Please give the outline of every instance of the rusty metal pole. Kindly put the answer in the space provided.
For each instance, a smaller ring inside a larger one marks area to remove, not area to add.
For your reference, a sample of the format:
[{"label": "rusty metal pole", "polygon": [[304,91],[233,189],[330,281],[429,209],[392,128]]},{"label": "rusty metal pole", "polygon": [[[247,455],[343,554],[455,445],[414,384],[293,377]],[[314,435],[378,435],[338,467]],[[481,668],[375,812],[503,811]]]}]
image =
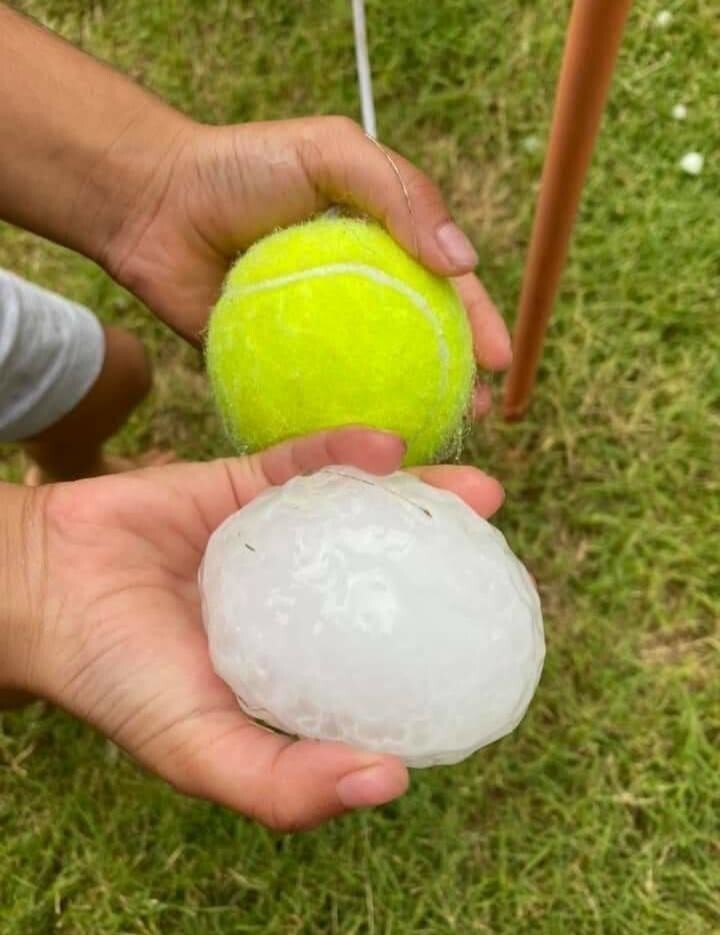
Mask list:
[{"label": "rusty metal pole", "polygon": [[504,416],[509,419],[520,418],[527,410],[535,380],[545,334],[567,255],[573,226],[584,182],[600,123],[631,0],[575,0],[571,13],[561,70],[557,86],[549,144],[544,166],[523,282],[514,337],[514,359],[506,382],[504,394]]}]

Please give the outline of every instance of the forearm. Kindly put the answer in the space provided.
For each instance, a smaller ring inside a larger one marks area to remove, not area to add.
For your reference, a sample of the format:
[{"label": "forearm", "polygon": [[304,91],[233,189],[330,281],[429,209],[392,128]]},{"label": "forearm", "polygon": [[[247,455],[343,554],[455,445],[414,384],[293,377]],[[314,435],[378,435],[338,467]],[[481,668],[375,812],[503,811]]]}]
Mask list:
[{"label": "forearm", "polygon": [[162,198],[161,187],[154,181],[163,176],[186,126],[190,123],[176,111],[110,67],[103,65],[32,21],[0,4],[0,218],[84,253],[102,264],[106,249],[140,199]]},{"label": "forearm", "polygon": [[44,491],[25,488],[18,485],[0,483],[0,698],[5,690],[21,690],[31,688],[34,680],[33,661],[41,627],[45,575],[41,501],[45,495]]}]

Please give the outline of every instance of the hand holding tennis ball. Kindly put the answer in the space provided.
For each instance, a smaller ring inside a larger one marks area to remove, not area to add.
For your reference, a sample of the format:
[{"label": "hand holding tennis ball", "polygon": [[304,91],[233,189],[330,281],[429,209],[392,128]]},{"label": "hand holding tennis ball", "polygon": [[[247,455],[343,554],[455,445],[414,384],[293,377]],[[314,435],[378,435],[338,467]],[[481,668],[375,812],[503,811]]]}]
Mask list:
[{"label": "hand holding tennis ball", "polygon": [[[105,193],[101,218],[112,221],[109,241],[86,224],[95,248],[90,255],[172,329],[198,345],[207,333],[208,312],[216,302],[233,260],[270,233],[307,220],[333,206],[344,206],[380,222],[396,243],[427,269],[453,282],[461,297],[472,329],[476,359],[486,370],[503,370],[510,364],[511,348],[505,323],[473,270],[478,258],[472,246],[454,220],[438,188],[424,171],[390,148],[366,136],[361,127],[345,117],[325,116],[217,127],[198,124],[166,109],[147,123],[156,135],[129,145],[144,156],[142,160],[121,160],[121,169],[134,169],[130,179],[113,177],[110,193]],[[476,415],[488,408],[489,392],[480,386],[476,394]]]},{"label": "hand holding tennis ball", "polygon": [[355,219],[324,218],[278,231],[257,243],[232,267],[210,321],[207,342],[208,367],[217,403],[229,435],[242,450],[258,451],[284,440],[343,425],[360,424],[392,432],[402,437],[407,445],[405,464],[418,464],[455,456],[459,451],[472,402],[475,369],[472,335],[465,310],[452,282],[431,273],[407,255],[378,224]]}]

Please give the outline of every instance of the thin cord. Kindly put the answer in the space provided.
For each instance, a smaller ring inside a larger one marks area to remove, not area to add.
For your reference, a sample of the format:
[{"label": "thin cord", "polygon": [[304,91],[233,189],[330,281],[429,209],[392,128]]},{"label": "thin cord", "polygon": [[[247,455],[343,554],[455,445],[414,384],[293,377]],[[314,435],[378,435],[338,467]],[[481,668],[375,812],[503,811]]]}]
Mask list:
[{"label": "thin cord", "polygon": [[419,259],[419,248],[415,217],[409,192],[399,168],[388,151],[379,141],[369,134],[366,134],[372,143],[380,150],[392,169],[401,187],[406,204],[410,221],[413,238],[413,251],[412,255]]},{"label": "thin cord", "polygon": [[367,135],[374,139],[377,137],[377,130],[367,40],[364,0],[352,0],[352,8],[357,70],[363,126]]},{"label": "thin cord", "polygon": [[413,238],[413,255],[418,256],[418,241],[414,214],[409,193],[399,168],[386,149],[378,140],[367,40],[364,0],[352,0],[352,9],[358,81],[360,94],[363,127],[367,136],[383,154],[393,171],[402,189],[408,211]]}]

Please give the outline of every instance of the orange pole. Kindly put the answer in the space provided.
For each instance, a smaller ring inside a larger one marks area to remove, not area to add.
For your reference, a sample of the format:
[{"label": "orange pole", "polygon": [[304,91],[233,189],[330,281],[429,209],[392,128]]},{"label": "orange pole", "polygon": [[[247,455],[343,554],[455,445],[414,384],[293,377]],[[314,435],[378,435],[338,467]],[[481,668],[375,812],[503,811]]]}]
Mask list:
[{"label": "orange pole", "polygon": [[626,19],[632,0],[575,0],[571,13],[561,70],[557,86],[549,144],[544,166],[523,282],[514,337],[514,359],[505,385],[504,414],[507,419],[520,418],[527,410],[535,380],[545,334],[567,255],[573,226],[596,136],[599,128]]}]

